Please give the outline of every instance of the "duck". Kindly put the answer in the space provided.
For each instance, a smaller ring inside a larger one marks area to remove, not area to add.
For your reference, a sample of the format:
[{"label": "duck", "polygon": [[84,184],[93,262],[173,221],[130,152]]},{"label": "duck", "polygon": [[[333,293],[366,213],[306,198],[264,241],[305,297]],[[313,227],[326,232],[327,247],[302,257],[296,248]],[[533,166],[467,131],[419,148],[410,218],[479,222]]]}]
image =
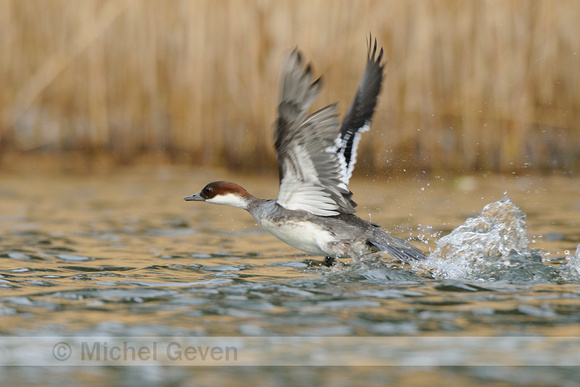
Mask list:
[{"label": "duck", "polygon": [[277,199],[263,199],[255,197],[240,185],[227,181],[214,181],[207,184],[199,191],[183,199],[187,201],[197,201],[240,208],[249,212],[263,229],[287,244],[310,255],[324,257],[323,265],[332,266],[336,259],[350,257],[354,263],[364,260],[368,255],[383,251],[404,263],[427,259],[422,251],[405,240],[392,236],[378,224],[362,219],[355,214],[356,203],[352,199],[353,193],[347,188],[356,163],[358,146],[363,133],[369,131],[382,84],[384,71],[383,48],[377,49],[377,40],[370,38],[368,44],[366,67],[356,93],[341,123],[337,111],[337,104],[331,104],[309,115],[309,110],[321,90],[323,78],[313,80],[311,64],[303,65],[302,55],[297,47],[292,51],[282,67],[280,100],[274,131],[274,142],[279,170],[279,191]]}]

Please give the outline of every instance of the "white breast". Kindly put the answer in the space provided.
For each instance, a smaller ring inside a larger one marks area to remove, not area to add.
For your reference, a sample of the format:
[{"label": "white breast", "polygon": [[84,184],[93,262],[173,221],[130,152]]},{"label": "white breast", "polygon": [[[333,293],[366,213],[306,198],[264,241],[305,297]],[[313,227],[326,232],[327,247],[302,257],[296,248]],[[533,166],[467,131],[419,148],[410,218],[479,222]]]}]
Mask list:
[{"label": "white breast", "polygon": [[328,231],[315,224],[307,222],[296,222],[292,221],[280,222],[273,222],[267,219],[262,219],[260,223],[263,229],[269,232],[282,241],[298,249],[314,255],[321,255],[323,256],[332,255],[329,250],[329,243],[335,241],[335,237]]}]

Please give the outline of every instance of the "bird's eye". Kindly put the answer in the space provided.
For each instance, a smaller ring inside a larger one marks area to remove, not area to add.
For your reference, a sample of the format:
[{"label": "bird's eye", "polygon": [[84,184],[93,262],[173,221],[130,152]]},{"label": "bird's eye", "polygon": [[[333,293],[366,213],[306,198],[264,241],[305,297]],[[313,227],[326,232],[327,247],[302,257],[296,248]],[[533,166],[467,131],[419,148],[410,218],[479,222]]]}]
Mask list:
[{"label": "bird's eye", "polygon": [[209,196],[212,192],[212,188],[210,187],[206,187],[203,189],[203,193],[205,196]]}]

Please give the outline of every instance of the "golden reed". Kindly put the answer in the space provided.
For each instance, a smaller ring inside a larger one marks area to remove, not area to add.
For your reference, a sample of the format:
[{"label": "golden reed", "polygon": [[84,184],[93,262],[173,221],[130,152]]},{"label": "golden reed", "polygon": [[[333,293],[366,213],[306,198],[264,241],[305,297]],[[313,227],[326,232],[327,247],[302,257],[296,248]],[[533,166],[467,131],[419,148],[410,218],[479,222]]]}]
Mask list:
[{"label": "golden reed", "polygon": [[371,32],[385,48],[387,74],[372,131],[364,137],[361,146],[365,156],[358,168],[370,170],[446,170],[464,172],[475,170],[510,171],[524,168],[577,170],[580,164],[580,2],[576,0],[431,1],[371,0],[256,1],[148,0],[0,0],[0,151],[80,151],[91,157],[108,153],[120,161],[131,161],[141,154],[162,153],[173,161],[251,170],[275,163],[272,141],[272,125],[275,119],[281,62],[296,44],[326,82],[316,107],[339,101],[341,113],[345,113],[365,66],[366,40]]}]

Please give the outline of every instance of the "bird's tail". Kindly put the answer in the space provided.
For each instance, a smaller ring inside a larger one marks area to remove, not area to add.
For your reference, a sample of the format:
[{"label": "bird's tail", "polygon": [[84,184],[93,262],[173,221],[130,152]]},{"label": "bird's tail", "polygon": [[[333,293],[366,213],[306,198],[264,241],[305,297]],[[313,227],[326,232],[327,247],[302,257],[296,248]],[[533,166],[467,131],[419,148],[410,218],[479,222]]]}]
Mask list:
[{"label": "bird's tail", "polygon": [[419,261],[427,259],[427,257],[422,251],[403,240],[392,236],[381,230],[381,233],[375,233],[373,240],[369,239],[369,243],[376,247],[381,251],[385,251],[395,258],[405,262]]}]

